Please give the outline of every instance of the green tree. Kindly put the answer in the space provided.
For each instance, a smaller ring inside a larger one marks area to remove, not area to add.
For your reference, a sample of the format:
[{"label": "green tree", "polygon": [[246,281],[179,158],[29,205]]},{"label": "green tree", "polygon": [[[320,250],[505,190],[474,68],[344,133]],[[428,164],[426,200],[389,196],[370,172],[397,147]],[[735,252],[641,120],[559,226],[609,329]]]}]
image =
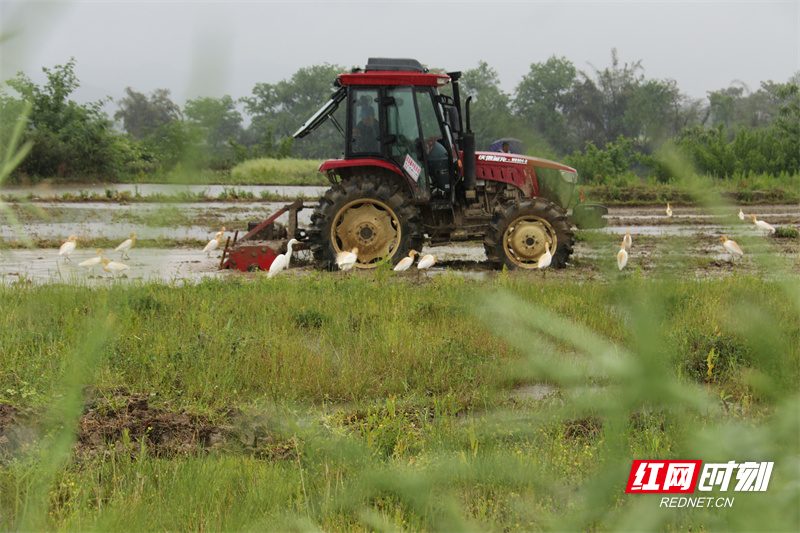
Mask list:
[{"label": "green tree", "polygon": [[31,102],[31,110],[28,120],[28,139],[34,143],[28,156],[17,169],[18,173],[41,177],[73,177],[83,175],[112,176],[118,172],[120,163],[114,146],[117,139],[112,129],[112,122],[102,110],[105,100],[81,105],[68,98],[80,86],[74,71],[75,61],[73,57],[66,65],[43,69],[48,81],[42,88],[35,84],[21,71],[17,77],[8,81],[9,85],[25,99]]},{"label": "green tree", "polygon": [[118,102],[119,109],[114,116],[115,120],[121,121],[123,129],[136,140],[141,140],[152,134],[160,127],[172,122],[181,121],[183,117],[179,106],[170,99],[170,89],[156,89],[149,97],[142,93],[132,90],[130,86],[125,89],[126,96]]},{"label": "green tree", "polygon": [[552,56],[544,63],[535,63],[530,66],[530,70],[516,87],[513,108],[527,126],[537,131],[544,136],[558,153],[568,153],[577,147],[577,138],[570,134],[565,114],[570,98],[571,93],[577,80],[577,70],[569,59]]},{"label": "green tree", "polygon": [[504,137],[521,136],[510,109],[510,97],[501,90],[499,78],[495,70],[490,67],[485,61],[480,61],[477,68],[465,71],[460,82],[463,88],[463,97],[472,96],[473,100],[470,104],[470,124],[475,136],[477,149],[487,149],[494,140]]},{"label": "green tree", "polygon": [[[333,65],[327,64],[303,68],[299,70],[288,80],[283,80],[275,84],[260,83],[256,84],[250,97],[243,98],[246,113],[251,117],[251,123],[247,137],[250,143],[273,146],[280,143],[283,138],[290,137],[328,99],[333,89],[333,82],[339,73],[347,71],[344,67]],[[296,141],[293,146],[296,156],[308,158],[327,158],[341,152],[343,145],[342,136],[329,121],[324,124],[312,135]],[[341,122],[344,117],[343,109],[341,107],[334,116]]]},{"label": "green tree", "polygon": [[635,90],[629,102],[623,118],[626,131],[632,134],[637,134],[634,138],[638,149],[648,152],[653,150],[652,142],[659,144],[680,132],[681,116],[680,112],[682,100],[675,81],[671,80],[663,81],[649,80],[640,84]]},{"label": "green tree", "polygon": [[242,131],[242,115],[236,108],[236,103],[228,94],[221,98],[203,97],[187,101],[184,109],[190,128],[196,128],[208,155],[214,158],[232,157],[229,141],[239,141]]},{"label": "green tree", "polygon": [[741,87],[730,87],[730,88],[714,91],[708,93],[709,106],[708,110],[710,123],[713,126],[722,125],[726,127],[730,127],[734,125],[736,120],[736,112],[737,102],[742,96],[745,90]]},{"label": "green tree", "polygon": [[603,97],[603,118],[604,142],[609,142],[621,136],[634,139],[638,136],[638,132],[629,130],[626,126],[625,118],[628,108],[633,100],[638,88],[644,81],[643,67],[640,60],[621,66],[615,47],[611,52],[612,63],[611,67],[600,70],[594,69],[597,77],[597,86]]}]

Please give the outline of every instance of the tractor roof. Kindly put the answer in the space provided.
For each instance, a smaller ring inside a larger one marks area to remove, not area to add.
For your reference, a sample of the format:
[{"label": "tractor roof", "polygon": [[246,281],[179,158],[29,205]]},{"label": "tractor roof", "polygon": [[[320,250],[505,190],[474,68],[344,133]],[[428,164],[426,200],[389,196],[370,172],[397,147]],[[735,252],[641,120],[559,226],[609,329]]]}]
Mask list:
[{"label": "tractor roof", "polygon": [[357,69],[350,73],[339,74],[335,83],[340,86],[353,85],[401,85],[424,86],[443,86],[450,82],[450,75],[429,73],[427,69],[416,60],[410,59],[370,58],[364,71]]}]

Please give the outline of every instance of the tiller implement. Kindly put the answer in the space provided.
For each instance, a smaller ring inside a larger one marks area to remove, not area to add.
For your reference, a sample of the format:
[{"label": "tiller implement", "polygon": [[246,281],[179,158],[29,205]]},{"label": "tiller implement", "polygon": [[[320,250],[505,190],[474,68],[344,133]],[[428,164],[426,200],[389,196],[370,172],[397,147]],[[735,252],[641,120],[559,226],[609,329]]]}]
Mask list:
[{"label": "tiller implement", "polygon": [[[234,235],[233,240],[229,237],[225,245],[220,264],[220,269],[237,269],[244,272],[267,271],[278,254],[285,253],[288,236],[305,238],[304,230],[297,228],[298,212],[304,208],[303,202],[298,200],[293,203],[286,205],[266,220],[260,223],[251,223],[247,234],[238,240],[238,230]],[[278,218],[288,211],[288,227],[276,222]],[[295,246],[295,250],[301,250],[305,247],[301,243]]]}]

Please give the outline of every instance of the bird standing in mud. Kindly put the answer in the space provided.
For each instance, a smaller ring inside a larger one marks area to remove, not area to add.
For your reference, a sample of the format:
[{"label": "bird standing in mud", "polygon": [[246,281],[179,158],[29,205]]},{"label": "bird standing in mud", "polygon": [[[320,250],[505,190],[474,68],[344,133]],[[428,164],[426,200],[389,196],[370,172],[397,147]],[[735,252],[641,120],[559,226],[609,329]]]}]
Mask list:
[{"label": "bird standing in mud", "polygon": [[287,243],[287,252],[284,254],[278,255],[273,261],[269,269],[268,278],[270,278],[288,267],[290,262],[292,251],[292,245],[299,242],[293,238]]},{"label": "bird standing in mud", "polygon": [[546,269],[551,265],[552,261],[552,255],[549,248],[551,243],[545,241],[545,252],[539,259],[537,263],[537,268],[542,271],[543,279],[546,275]]},{"label": "bird standing in mud", "polygon": [[632,244],[632,239],[629,228],[628,230],[627,228],[626,233],[626,234],[623,239],[623,245],[626,251],[627,252],[631,252],[630,251]]},{"label": "bird standing in mud", "polygon": [[104,250],[100,249],[97,249],[97,257],[88,259],[79,263],[79,266],[84,268],[88,270],[97,266],[101,265],[103,258],[102,254]]},{"label": "bird standing in mud", "polygon": [[429,254],[424,255],[419,261],[417,265],[418,270],[424,270],[429,268],[436,263],[436,256]]},{"label": "bird standing in mud", "polygon": [[668,201],[666,209],[666,213],[667,217],[672,217],[673,215],[673,211],[670,206],[670,204]]},{"label": "bird standing in mud", "polygon": [[746,217],[741,208],[740,209],[738,215],[739,219],[743,221],[744,221]]},{"label": "bird standing in mud", "polygon": [[411,250],[408,255],[409,256],[404,258],[396,264],[393,270],[396,272],[400,272],[408,270],[413,263],[415,255],[419,253],[415,250]]},{"label": "bird standing in mud", "polygon": [[120,276],[122,271],[129,269],[129,266],[119,262],[113,262],[107,259],[103,259],[103,271]]},{"label": "bird standing in mud", "polygon": [[220,247],[222,239],[224,235],[226,229],[223,225],[220,232],[217,232],[214,237],[207,244],[202,251],[210,257],[211,252]]},{"label": "bird standing in mud", "polygon": [[114,250],[122,252],[121,257],[124,258],[128,258],[127,253],[134,245],[136,240],[136,234],[132,232],[127,240],[124,241]]},{"label": "bird standing in mud", "polygon": [[743,256],[745,254],[735,241],[728,239],[724,234],[721,238],[723,248],[731,254],[731,260],[732,262],[735,255]]},{"label": "bird standing in mud", "polygon": [[354,247],[350,252],[343,251],[338,253],[335,261],[340,271],[346,271],[352,269],[357,261],[358,248]]},{"label": "bird standing in mud", "polygon": [[618,252],[617,257],[618,270],[622,270],[626,266],[629,256],[626,244],[624,239]]},{"label": "bird standing in mud", "polygon": [[61,245],[59,251],[58,255],[65,257],[65,260],[70,261],[69,256],[75,249],[77,244],[77,239],[76,235],[71,235],[68,240]]},{"label": "bird standing in mud", "polygon": [[210,257],[210,254],[219,247],[219,233],[217,233],[215,237],[210,240],[203,249],[203,253],[207,253],[207,256]]},{"label": "bird standing in mud", "polygon": [[769,234],[773,234],[777,231],[772,225],[762,220],[757,220],[756,215],[754,214],[749,215],[752,219],[754,223],[765,235]]}]

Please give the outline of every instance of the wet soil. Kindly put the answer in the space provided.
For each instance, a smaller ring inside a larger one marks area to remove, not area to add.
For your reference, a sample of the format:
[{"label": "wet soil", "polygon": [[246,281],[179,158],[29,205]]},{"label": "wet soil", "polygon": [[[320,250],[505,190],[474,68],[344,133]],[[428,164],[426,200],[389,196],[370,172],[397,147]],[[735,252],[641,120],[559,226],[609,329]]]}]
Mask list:
[{"label": "wet soil", "polygon": [[[154,397],[142,394],[132,394],[123,389],[101,393],[93,390],[87,391],[88,398],[77,428],[77,438],[74,447],[75,457],[80,460],[113,453],[134,456],[145,453],[151,456],[166,457],[207,453],[214,450],[234,451],[269,460],[277,460],[294,456],[295,448],[291,440],[283,437],[274,429],[277,425],[264,416],[249,416],[233,408],[216,414],[213,421],[209,416],[181,411],[170,410],[170,406],[156,407],[152,405]],[[10,404],[0,403],[0,461],[9,459],[37,441],[41,432],[42,414],[32,409],[22,410]]]},{"label": "wet soil", "polygon": [[[43,218],[34,213],[18,228],[3,226],[0,245],[0,282],[8,284],[50,282],[98,285],[135,280],[174,282],[196,281],[205,277],[256,276],[232,270],[219,272],[220,250],[208,255],[202,253],[203,246],[223,224],[229,236],[245,234],[249,222],[262,220],[285,204],[266,203],[238,205],[218,203],[163,206],[145,205],[116,206],[105,204],[56,206]],[[548,271],[547,277],[561,277],[575,281],[606,278],[616,271],[616,253],[626,229],[630,229],[634,242],[626,272],[635,271],[645,275],[673,270],[684,276],[709,277],[759,271],[759,257],[773,256],[785,259],[792,271],[798,272],[798,239],[762,235],[748,219],[742,221],[737,217],[738,209],[712,213],[696,207],[674,206],[673,217],[667,217],[661,205],[654,206],[609,208],[608,227],[600,230],[577,231],[574,251],[567,269]],[[404,276],[422,280],[448,272],[481,279],[498,273],[487,261],[481,242],[422,248],[423,253],[436,254],[438,262],[430,271],[418,275],[414,268]],[[778,227],[797,229],[800,225],[800,205],[759,205],[745,208],[746,215],[752,213]],[[130,266],[118,277],[98,269],[84,270],[77,263],[95,256],[96,247],[106,248],[104,257]],[[303,275],[314,270],[309,251],[299,250],[292,255],[292,270],[282,275]],[[742,258],[732,259],[721,247],[721,234],[738,241],[747,254]],[[73,232],[79,236],[78,247],[68,260],[58,256],[58,245]],[[140,238],[127,259],[112,250],[134,230]],[[5,247],[20,237],[17,231],[33,238],[38,246],[33,249],[12,249]],[[307,227],[311,209],[299,212],[299,226]],[[370,272],[355,272],[351,275],[370,275]]]}]

